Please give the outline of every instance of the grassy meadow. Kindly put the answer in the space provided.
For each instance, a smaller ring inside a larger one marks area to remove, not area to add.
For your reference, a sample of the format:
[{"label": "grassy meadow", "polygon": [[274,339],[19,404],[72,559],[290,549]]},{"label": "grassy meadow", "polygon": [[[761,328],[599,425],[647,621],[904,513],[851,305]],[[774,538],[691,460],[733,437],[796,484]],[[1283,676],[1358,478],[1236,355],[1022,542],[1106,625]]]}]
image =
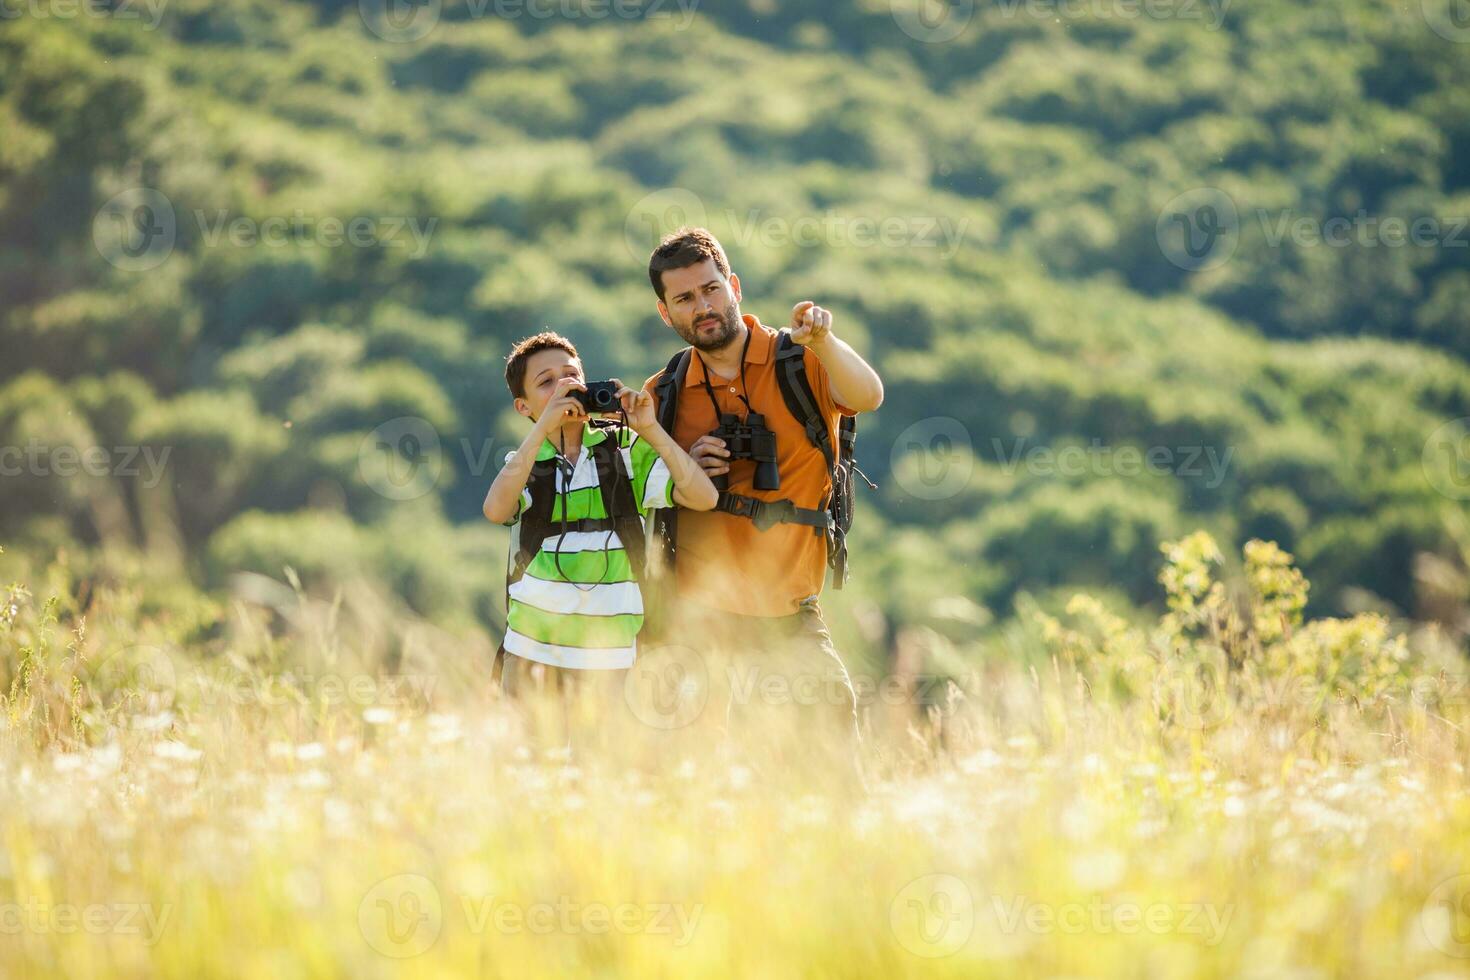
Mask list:
[{"label": "grassy meadow", "polygon": [[[1235,575],[1202,533],[1168,545],[1162,577],[1169,613],[1140,629],[1079,594],[1060,618],[1037,611],[1015,623],[1008,656],[977,674],[945,674],[940,643],[916,647],[902,672],[855,680],[865,704],[859,774],[844,744],[815,740],[803,720],[821,701],[771,680],[720,686],[729,666],[650,649],[623,688],[504,704],[486,682],[490,650],[388,611],[384,597],[365,589],[320,599],[289,589],[232,605],[228,630],[205,648],[170,649],[167,624],[138,615],[136,591],[88,582],[56,562],[0,605],[0,710],[0,974],[7,977],[894,976],[1456,976],[1470,971],[1470,802],[1464,765],[1470,720],[1464,663],[1434,630],[1395,636],[1381,617],[1302,621],[1307,584],[1275,546],[1252,543]],[[763,723],[725,740],[723,702],[732,692],[766,710]]]}]

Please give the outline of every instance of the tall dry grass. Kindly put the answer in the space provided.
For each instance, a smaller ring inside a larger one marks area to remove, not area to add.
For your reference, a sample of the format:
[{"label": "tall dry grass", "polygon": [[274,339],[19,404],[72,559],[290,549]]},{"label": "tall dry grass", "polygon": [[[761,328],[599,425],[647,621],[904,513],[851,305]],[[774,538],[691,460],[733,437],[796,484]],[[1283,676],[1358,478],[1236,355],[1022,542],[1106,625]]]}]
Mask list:
[{"label": "tall dry grass", "polygon": [[889,677],[862,677],[865,738],[856,750],[825,718],[824,687],[761,672],[748,651],[720,660],[677,649],[650,649],[624,683],[506,705],[488,685],[489,640],[436,632],[366,587],[323,598],[261,579],[242,582],[218,635],[180,643],[191,631],[125,586],[85,586],[63,564],[40,570],[31,589],[9,588],[0,621],[0,977],[669,976],[1421,976],[1470,974],[1470,798],[1466,798],[1467,690],[1463,654],[1432,631],[1400,635],[1382,618],[1302,622],[1306,584],[1274,546],[1252,543],[1232,586],[1220,581],[1223,558],[1205,535],[1168,545],[1165,616],[1142,628],[1079,596],[1059,619],[1033,611],[996,639],[991,656],[939,684],[911,656]]}]

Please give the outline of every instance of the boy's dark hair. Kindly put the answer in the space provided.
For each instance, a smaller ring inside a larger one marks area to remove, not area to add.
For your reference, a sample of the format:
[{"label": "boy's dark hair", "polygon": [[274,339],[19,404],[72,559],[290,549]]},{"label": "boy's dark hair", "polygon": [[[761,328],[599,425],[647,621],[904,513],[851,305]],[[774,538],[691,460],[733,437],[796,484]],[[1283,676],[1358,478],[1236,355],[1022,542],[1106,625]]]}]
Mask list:
[{"label": "boy's dark hair", "polygon": [[717,240],[705,228],[683,227],[665,236],[651,254],[649,264],[649,275],[651,283],[661,302],[665,299],[662,272],[687,267],[711,258],[722,276],[729,277],[730,268],[725,252]]},{"label": "boy's dark hair", "polygon": [[562,349],[575,358],[579,357],[577,350],[571,341],[554,332],[546,331],[523,339],[514,344],[506,360],[505,377],[507,385],[514,398],[525,398],[525,378],[528,362],[531,356],[541,351],[551,349]]}]

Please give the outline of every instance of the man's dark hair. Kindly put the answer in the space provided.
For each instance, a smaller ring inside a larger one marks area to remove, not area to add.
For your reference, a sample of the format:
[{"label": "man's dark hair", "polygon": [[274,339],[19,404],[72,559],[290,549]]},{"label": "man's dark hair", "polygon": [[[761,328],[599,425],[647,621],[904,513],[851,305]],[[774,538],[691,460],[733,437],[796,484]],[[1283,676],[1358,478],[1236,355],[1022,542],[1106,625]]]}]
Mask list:
[{"label": "man's dark hair", "polygon": [[513,397],[518,398],[525,398],[525,378],[528,362],[531,356],[541,351],[551,349],[562,349],[576,359],[580,356],[571,341],[554,332],[547,331],[523,339],[515,344],[507,357],[505,372],[506,383]]},{"label": "man's dark hair", "polygon": [[651,254],[649,262],[649,275],[651,283],[661,302],[665,299],[662,272],[683,268],[711,259],[722,276],[729,277],[730,269],[724,250],[716,239],[704,228],[684,227],[665,236]]}]

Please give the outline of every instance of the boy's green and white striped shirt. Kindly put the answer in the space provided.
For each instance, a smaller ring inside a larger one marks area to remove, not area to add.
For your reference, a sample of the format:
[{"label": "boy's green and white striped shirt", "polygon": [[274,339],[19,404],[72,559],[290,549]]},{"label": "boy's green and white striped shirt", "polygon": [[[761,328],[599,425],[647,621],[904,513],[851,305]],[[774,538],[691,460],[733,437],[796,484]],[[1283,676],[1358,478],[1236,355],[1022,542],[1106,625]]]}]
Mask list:
[{"label": "boy's green and white striped shirt", "polygon": [[[546,538],[521,579],[510,587],[507,631],[503,647],[508,653],[552,666],[582,669],[618,669],[632,666],[636,653],[636,637],[643,623],[643,601],[624,547],[616,530],[554,534]],[[609,437],[608,430],[584,426],[582,450],[568,480],[559,468],[554,477],[556,496],[551,513],[554,526],[565,511],[568,520],[606,517],[592,447]],[[672,506],[673,484],[670,471],[655,449],[626,427],[615,430],[641,517],[656,508]],[[531,502],[529,487],[522,493],[517,515],[507,524],[516,525]],[[537,461],[557,457],[555,446],[547,439],[538,452]]]}]

